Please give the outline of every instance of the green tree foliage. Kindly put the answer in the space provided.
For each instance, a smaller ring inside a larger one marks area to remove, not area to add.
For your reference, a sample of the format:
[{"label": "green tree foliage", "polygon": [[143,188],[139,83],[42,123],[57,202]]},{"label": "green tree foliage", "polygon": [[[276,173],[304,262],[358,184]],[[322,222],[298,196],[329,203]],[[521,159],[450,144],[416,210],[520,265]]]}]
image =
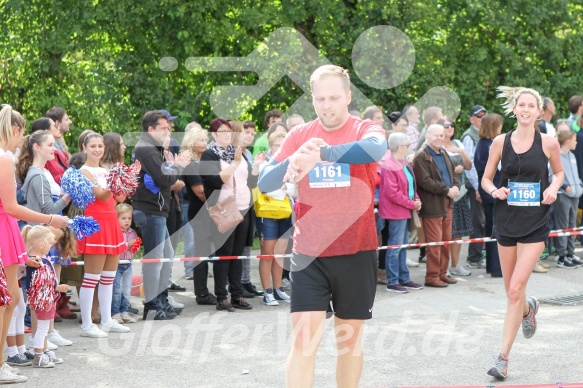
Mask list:
[{"label": "green tree foliage", "polygon": [[[188,57],[238,57],[247,55],[279,27],[293,27],[306,37],[330,62],[352,69],[351,56],[353,44],[362,32],[376,25],[391,25],[404,31],[415,45],[416,61],[412,75],[395,89],[377,89],[365,84],[352,72],[353,82],[368,98],[388,112],[414,102],[433,86],[448,86],[457,92],[462,103],[461,122],[466,125],[468,108],[479,103],[494,111],[501,111],[494,92],[497,85],[519,85],[532,87],[553,98],[561,115],[566,116],[566,102],[571,95],[581,93],[583,53],[582,6],[580,1],[550,0],[545,2],[530,0],[430,0],[426,1],[368,0],[272,0],[266,1],[234,0],[143,0],[139,2],[104,0],[28,0],[0,0],[3,16],[0,25],[3,41],[0,47],[0,100],[23,112],[29,122],[41,116],[53,105],[67,108],[74,123],[67,141],[73,147],[77,136],[85,128],[123,133],[140,129],[140,118],[146,110],[165,108],[180,116],[176,124],[180,129],[193,119],[206,125],[214,116],[209,101],[210,92],[218,85],[251,85],[257,82],[257,75],[246,71],[222,72],[191,72],[183,65]],[[289,78],[284,77],[242,117],[261,124],[264,112],[275,107],[285,110],[303,93]],[[174,71],[161,71],[159,64],[163,57],[176,57],[178,66]]]}]

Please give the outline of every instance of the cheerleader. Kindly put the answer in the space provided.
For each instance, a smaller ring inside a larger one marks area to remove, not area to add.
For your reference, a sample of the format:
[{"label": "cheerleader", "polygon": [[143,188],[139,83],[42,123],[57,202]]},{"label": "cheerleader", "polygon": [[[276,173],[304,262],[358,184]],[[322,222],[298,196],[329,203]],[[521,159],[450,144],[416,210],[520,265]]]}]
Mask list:
[{"label": "cheerleader", "polygon": [[[104,152],[104,144],[102,136],[96,133],[89,133],[83,141],[83,150],[87,156],[86,163],[81,167],[81,171],[94,185],[95,202],[87,206],[84,216],[92,216],[100,224],[100,230],[91,236],[79,241],[77,245],[77,252],[85,255],[85,272],[80,294],[80,304],[82,320],[81,336],[97,338],[107,337],[107,332],[127,333],[130,329],[111,319],[111,312],[113,284],[117,269],[120,255],[126,248],[126,244],[116,212],[114,199],[107,186],[107,180],[108,171],[99,165]],[[99,282],[98,297],[101,320],[100,328],[93,324],[91,318],[91,312],[95,287]],[[122,203],[125,198],[118,196],[115,200]]]},{"label": "cheerleader", "polygon": [[34,352],[33,367],[44,368],[51,368],[58,364],[63,363],[63,359],[57,357],[53,351],[48,350],[48,332],[50,324],[56,310],[56,302],[60,297],[59,292],[68,292],[68,285],[64,284],[58,285],[56,274],[51,260],[47,258],[52,247],[56,242],[56,238],[49,228],[45,226],[32,226],[28,225],[23,228],[22,233],[29,257],[27,264],[27,273],[29,305],[37,318],[37,327],[33,342]]},{"label": "cheerleader", "polygon": [[[18,265],[26,262],[28,258],[24,244],[17,223],[17,219],[30,222],[45,223],[58,228],[68,227],[68,218],[59,215],[38,213],[18,204],[16,198],[16,189],[14,160],[8,153],[14,154],[22,139],[25,128],[25,121],[21,114],[12,110],[11,105],[4,105],[0,111],[0,183],[0,228],[1,232],[0,238],[1,259],[4,271],[0,270],[0,331],[2,335],[0,343],[5,344],[9,324],[15,307],[20,299],[20,290],[17,279]],[[12,367],[4,363],[0,369],[0,383],[10,383],[27,381],[26,377],[15,374]],[[4,347],[0,345],[0,362],[4,361]],[[14,182],[13,186],[10,182]]]}]

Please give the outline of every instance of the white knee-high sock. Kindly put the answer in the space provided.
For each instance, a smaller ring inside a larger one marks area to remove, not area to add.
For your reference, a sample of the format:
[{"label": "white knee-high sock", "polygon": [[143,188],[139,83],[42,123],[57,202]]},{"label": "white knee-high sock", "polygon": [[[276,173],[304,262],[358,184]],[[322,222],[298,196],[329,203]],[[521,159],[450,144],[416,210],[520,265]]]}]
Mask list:
[{"label": "white knee-high sock", "polygon": [[113,282],[117,271],[102,271],[101,276],[100,285],[98,291],[99,307],[101,315],[101,324],[108,324],[111,320],[111,308],[112,302]]},{"label": "white knee-high sock", "polygon": [[50,320],[38,320],[37,323],[37,331],[36,331],[33,343],[33,347],[36,349],[44,349],[45,344],[44,342],[49,330]]},{"label": "white knee-high sock", "polygon": [[95,274],[85,273],[82,285],[79,294],[80,306],[82,321],[82,328],[88,328],[92,323],[91,313],[92,307],[93,299],[95,288],[99,282],[101,275],[99,274]]}]

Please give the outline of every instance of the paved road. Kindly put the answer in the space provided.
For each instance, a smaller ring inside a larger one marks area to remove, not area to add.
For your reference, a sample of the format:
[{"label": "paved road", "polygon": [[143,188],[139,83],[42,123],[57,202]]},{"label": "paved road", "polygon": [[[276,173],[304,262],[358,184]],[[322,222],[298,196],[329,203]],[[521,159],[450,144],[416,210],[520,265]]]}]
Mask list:
[{"label": "paved road", "polygon": [[[77,322],[67,321],[56,325],[63,336],[74,341],[75,345],[57,350],[66,363],[50,370],[23,368],[23,374],[29,377],[28,386],[39,386],[48,382],[63,387],[118,387],[137,386],[160,387],[284,387],[284,366],[290,338],[289,306],[267,307],[258,298],[252,299],[254,310],[220,314],[211,306],[196,306],[192,284],[183,279],[176,280],[187,288],[187,292],[173,294],[176,300],[186,305],[184,313],[175,320],[163,322],[143,321],[130,325],[132,331],[127,334],[111,334],[109,338],[100,340],[81,338]],[[500,347],[505,300],[502,279],[492,279],[482,270],[474,270],[470,277],[458,278],[459,283],[444,289],[425,289],[401,295],[385,292],[383,285],[378,287],[373,319],[366,324],[364,343],[365,363],[361,381],[361,387],[381,387],[449,385],[491,385],[495,383],[486,373]],[[583,308],[579,306],[565,307],[542,305],[538,315],[539,329],[531,340],[525,340],[520,332],[510,357],[509,377],[505,384],[566,383],[583,383],[583,367],[581,363]],[[569,270],[553,268],[546,274],[532,274],[527,293],[543,297],[583,293],[583,268]],[[315,386],[320,387],[335,387],[335,349],[329,320],[326,334],[317,356]],[[422,283],[425,267],[411,269],[412,280]],[[252,262],[253,281],[258,285],[257,262]],[[181,263],[175,263],[174,276],[183,274]],[[409,253],[412,258],[418,255],[416,250]],[[140,299],[134,298],[133,304],[138,306]],[[139,273],[141,267],[135,266],[134,273]]]}]

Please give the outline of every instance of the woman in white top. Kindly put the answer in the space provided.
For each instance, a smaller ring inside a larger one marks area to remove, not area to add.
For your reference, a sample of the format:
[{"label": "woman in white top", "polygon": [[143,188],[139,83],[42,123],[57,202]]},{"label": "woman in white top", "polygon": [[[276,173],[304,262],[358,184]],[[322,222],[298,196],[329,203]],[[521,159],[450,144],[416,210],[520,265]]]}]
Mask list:
[{"label": "woman in white top", "polygon": [[[87,206],[85,212],[86,217],[92,216],[99,224],[100,230],[96,233],[82,240],[78,241],[77,252],[85,255],[85,272],[80,294],[80,306],[82,319],[81,336],[97,338],[107,337],[107,332],[128,332],[129,328],[111,319],[111,307],[113,287],[113,283],[116,273],[120,254],[127,248],[115,208],[115,201],[122,202],[126,198],[120,197],[114,198],[107,185],[108,170],[99,165],[104,153],[104,144],[102,136],[97,133],[90,133],[84,138],[83,149],[87,156],[86,163],[82,166],[81,171],[94,186],[93,191],[96,198],[95,202]],[[101,319],[101,327],[99,328],[92,323],[91,312],[95,287],[99,282],[98,296]]]}]

